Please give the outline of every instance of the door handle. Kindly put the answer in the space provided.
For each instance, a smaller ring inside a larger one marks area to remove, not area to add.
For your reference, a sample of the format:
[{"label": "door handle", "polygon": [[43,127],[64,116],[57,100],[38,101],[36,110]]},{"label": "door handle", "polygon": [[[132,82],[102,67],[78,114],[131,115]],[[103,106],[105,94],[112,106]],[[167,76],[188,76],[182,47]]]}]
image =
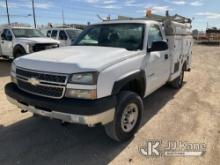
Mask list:
[{"label": "door handle", "polygon": [[169,57],[169,55],[167,54],[165,54],[165,59],[166,61]]}]

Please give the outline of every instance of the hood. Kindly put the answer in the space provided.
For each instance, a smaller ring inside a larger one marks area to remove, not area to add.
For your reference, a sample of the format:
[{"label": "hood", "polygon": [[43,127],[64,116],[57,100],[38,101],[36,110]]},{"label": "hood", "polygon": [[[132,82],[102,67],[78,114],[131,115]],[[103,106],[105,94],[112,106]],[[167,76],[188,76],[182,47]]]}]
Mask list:
[{"label": "hood", "polygon": [[121,48],[98,47],[88,46],[69,46],[71,47],[66,47],[55,49],[48,50],[35,53],[21,57],[15,60],[16,65],[23,68],[36,70],[39,71],[43,71],[61,73],[73,73],[91,71],[100,71],[112,65],[132,57],[137,55],[142,51],[136,52],[138,51],[129,51],[125,49]]},{"label": "hood", "polygon": [[56,40],[50,38],[44,37],[34,37],[32,38],[17,38],[15,39],[19,42],[34,43],[55,43],[59,44],[60,42]]}]

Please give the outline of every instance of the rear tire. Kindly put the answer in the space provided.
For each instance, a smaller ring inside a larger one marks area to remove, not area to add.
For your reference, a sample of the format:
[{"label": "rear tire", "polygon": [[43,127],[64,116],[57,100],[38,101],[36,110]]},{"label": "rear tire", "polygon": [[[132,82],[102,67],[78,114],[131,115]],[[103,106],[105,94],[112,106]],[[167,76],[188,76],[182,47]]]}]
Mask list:
[{"label": "rear tire", "polygon": [[108,136],[114,140],[119,142],[126,141],[132,138],[139,128],[143,114],[143,104],[142,100],[140,96],[133,92],[128,91],[124,91],[119,94],[118,99],[118,103],[116,107],[115,118],[114,116],[114,121],[106,125],[105,126],[105,131]]},{"label": "rear tire", "polygon": [[179,89],[183,86],[184,74],[184,70],[182,69],[180,76],[174,80],[170,83],[171,87],[176,88],[174,89]]}]

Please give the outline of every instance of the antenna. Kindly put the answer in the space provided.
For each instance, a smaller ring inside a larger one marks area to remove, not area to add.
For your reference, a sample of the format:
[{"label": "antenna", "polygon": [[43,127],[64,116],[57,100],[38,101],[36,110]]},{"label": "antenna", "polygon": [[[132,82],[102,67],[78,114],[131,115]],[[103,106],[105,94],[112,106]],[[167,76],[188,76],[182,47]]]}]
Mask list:
[{"label": "antenna", "polygon": [[105,21],[104,20],[98,13],[97,16],[101,21]]}]

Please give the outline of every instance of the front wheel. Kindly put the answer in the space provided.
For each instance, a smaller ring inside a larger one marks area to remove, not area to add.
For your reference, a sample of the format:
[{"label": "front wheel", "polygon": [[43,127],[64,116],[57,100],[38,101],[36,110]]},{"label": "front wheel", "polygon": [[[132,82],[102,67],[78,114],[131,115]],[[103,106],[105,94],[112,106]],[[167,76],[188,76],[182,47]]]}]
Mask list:
[{"label": "front wheel", "polygon": [[106,125],[105,126],[105,130],[107,135],[114,140],[121,142],[122,141],[126,141],[132,138],[139,128],[141,122],[143,110],[143,103],[141,98],[136,93],[128,91],[124,91],[119,94],[118,100],[118,104],[116,107],[116,111],[114,121]]},{"label": "front wheel", "polygon": [[14,59],[15,59],[22,56],[26,54],[25,50],[24,50],[20,48],[16,48],[14,52]]}]

